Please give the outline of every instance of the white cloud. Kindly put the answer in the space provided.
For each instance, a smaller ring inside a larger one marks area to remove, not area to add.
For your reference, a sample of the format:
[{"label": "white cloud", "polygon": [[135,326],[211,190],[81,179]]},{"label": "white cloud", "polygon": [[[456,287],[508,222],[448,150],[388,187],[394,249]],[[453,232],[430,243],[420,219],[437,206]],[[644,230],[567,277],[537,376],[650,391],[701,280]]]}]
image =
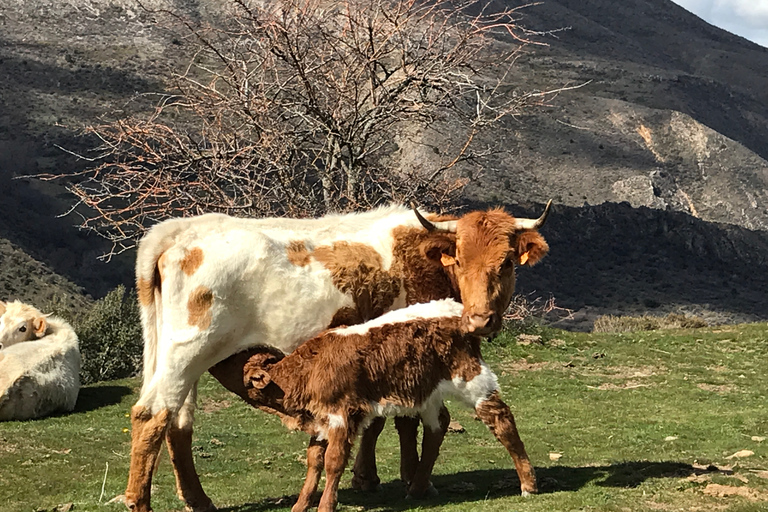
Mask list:
[{"label": "white cloud", "polygon": [[711,24],[733,33],[749,39],[758,44],[768,47],[768,0],[672,0]]}]

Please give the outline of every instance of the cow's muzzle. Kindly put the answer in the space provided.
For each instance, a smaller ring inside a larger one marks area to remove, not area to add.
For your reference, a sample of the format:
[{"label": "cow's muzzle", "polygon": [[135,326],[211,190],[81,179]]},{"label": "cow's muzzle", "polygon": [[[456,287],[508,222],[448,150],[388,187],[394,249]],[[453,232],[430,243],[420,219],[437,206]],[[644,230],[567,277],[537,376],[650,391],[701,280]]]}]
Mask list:
[{"label": "cow's muzzle", "polygon": [[491,333],[498,322],[495,313],[491,311],[479,313],[471,313],[463,315],[463,326],[467,333],[468,332],[483,335]]}]

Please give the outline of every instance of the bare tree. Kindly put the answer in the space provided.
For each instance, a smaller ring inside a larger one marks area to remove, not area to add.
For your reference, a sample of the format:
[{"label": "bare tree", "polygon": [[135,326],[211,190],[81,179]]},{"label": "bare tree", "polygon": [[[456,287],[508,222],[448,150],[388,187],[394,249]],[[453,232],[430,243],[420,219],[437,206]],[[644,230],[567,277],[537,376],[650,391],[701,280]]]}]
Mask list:
[{"label": "bare tree", "polygon": [[[406,202],[415,196],[423,204],[444,207],[468,182],[452,170],[456,164],[479,156],[472,144],[479,132],[528,106],[542,103],[549,93],[515,91],[508,83],[513,64],[529,35],[517,25],[517,9],[490,10],[485,3],[469,0],[448,1],[394,0],[272,0],[266,1],[232,0],[232,11],[215,22],[203,26],[166,11],[185,30],[195,54],[185,70],[170,77],[169,93],[150,115],[131,117],[86,129],[101,140],[101,156],[69,189],[95,213],[84,221],[84,227],[95,229],[115,242],[116,251],[130,246],[147,224],[166,217],[220,211],[238,215],[313,216],[327,212],[360,209],[392,201]],[[413,170],[400,170],[392,156],[403,133],[430,129],[448,119],[459,135],[434,158]]]}]

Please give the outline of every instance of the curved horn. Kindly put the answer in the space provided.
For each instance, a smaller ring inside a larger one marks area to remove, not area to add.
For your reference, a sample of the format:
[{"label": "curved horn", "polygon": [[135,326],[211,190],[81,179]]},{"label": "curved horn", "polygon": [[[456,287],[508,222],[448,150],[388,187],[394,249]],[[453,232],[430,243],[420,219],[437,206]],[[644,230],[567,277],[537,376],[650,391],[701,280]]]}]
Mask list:
[{"label": "curved horn", "polygon": [[411,205],[414,212],[421,225],[430,232],[435,231],[456,232],[457,221],[447,221],[437,222],[433,223],[428,220],[422,216],[416,207],[415,203],[412,202]]},{"label": "curved horn", "polygon": [[552,204],[552,200],[550,199],[547,204],[543,213],[538,219],[532,219],[520,218],[516,219],[516,230],[536,230],[543,226],[549,214]]}]

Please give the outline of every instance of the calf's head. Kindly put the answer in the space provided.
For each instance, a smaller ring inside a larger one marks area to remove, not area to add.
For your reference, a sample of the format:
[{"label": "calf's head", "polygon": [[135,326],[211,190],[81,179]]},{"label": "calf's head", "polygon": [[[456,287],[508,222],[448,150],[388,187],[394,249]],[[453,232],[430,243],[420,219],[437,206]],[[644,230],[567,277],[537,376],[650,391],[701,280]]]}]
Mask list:
[{"label": "calf's head", "polygon": [[268,385],[273,381],[269,372],[271,368],[283,358],[283,355],[276,350],[264,346],[264,350],[253,353],[246,362],[243,368],[243,383],[251,400],[267,406],[276,399],[281,398],[280,390],[273,386]]},{"label": "calf's head", "polygon": [[5,348],[22,342],[35,340],[44,336],[48,328],[47,315],[42,313],[32,306],[17,301],[9,302],[8,303],[0,301],[0,349]]},{"label": "calf's head", "polygon": [[440,253],[440,261],[457,285],[464,310],[462,319],[463,327],[469,332],[485,335],[498,331],[501,327],[503,314],[511,301],[515,285],[515,265],[534,265],[545,256],[549,248],[538,230],[545,222],[551,207],[551,200],[547,205],[543,214],[537,219],[516,218],[499,209],[471,212],[456,220],[431,223],[415,211],[425,229],[451,231],[456,234],[455,252],[450,250]]}]

